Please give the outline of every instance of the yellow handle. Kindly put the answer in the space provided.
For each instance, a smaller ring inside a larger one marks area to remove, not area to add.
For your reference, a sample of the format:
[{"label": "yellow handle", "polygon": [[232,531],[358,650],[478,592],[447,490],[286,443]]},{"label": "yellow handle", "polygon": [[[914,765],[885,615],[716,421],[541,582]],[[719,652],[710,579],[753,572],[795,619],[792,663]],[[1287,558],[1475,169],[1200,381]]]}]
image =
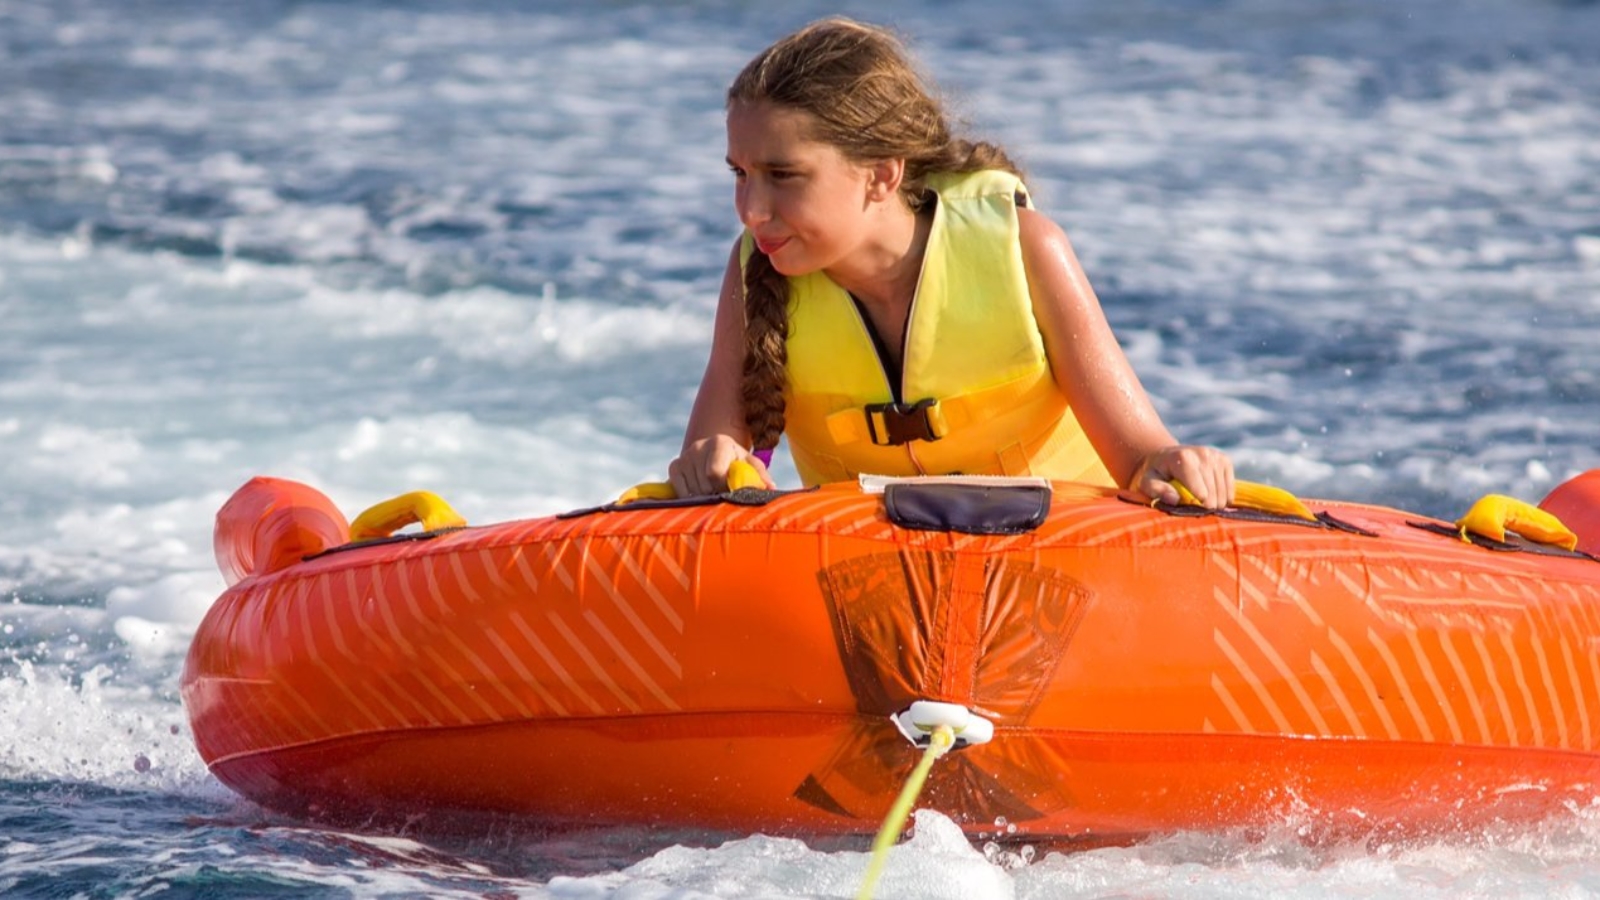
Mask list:
[{"label": "yellow handle", "polygon": [[650,482],[638,484],[624,491],[615,502],[619,504],[629,503],[638,500],[668,500],[677,498],[675,491],[669,482]]},{"label": "yellow handle", "polygon": [[1538,507],[1504,495],[1491,494],[1480,498],[1456,524],[1464,541],[1471,533],[1504,542],[1508,530],[1538,543],[1574,550],[1577,545],[1577,536],[1554,515]]},{"label": "yellow handle", "polygon": [[[677,496],[670,482],[648,482],[639,484],[624,491],[615,502],[620,505],[638,500],[675,500]],[[746,488],[762,489],[766,487],[766,483],[754,465],[745,460],[741,459],[730,463],[727,475],[728,487],[730,491]]]},{"label": "yellow handle", "polygon": [[408,525],[420,523],[424,531],[434,531],[455,527],[463,527],[468,523],[438,495],[425,491],[414,491],[379,503],[362,512],[351,524],[350,541],[356,542],[388,537]]},{"label": "yellow handle", "polygon": [[[1298,518],[1310,521],[1318,521],[1314,513],[1301,501],[1288,491],[1272,486],[1243,481],[1235,483],[1235,496],[1230,505],[1234,508],[1251,510]],[[1204,505],[1179,481],[1174,479],[1169,482],[1179,493],[1180,505],[1191,506]]]}]

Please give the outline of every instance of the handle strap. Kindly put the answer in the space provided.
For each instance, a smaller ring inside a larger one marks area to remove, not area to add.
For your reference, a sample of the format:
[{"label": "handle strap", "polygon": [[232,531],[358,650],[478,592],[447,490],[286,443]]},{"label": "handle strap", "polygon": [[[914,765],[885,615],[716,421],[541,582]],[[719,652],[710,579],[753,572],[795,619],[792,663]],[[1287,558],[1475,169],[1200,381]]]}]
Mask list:
[{"label": "handle strap", "polygon": [[[1318,522],[1316,515],[1301,501],[1291,493],[1280,488],[1251,482],[1235,482],[1235,497],[1230,505],[1233,508],[1250,510],[1302,519],[1311,522]],[[1174,479],[1168,482],[1179,492],[1181,506],[1199,506],[1203,505],[1181,481]]]},{"label": "handle strap", "polygon": [[1556,546],[1569,551],[1576,548],[1578,540],[1576,535],[1552,513],[1506,495],[1491,494],[1478,499],[1455,524],[1462,539],[1467,540],[1474,534],[1504,543],[1508,530],[1537,543]]},{"label": "handle strap", "polygon": [[[670,482],[649,482],[636,485],[624,491],[614,503],[624,504],[639,500],[669,500],[676,499],[677,495]],[[727,475],[728,491],[735,491],[746,488],[765,489],[765,483],[756,468],[746,460],[740,459],[730,464]]]},{"label": "handle strap", "polygon": [[350,539],[353,543],[389,537],[401,529],[413,524],[420,524],[425,532],[464,527],[468,524],[450,505],[436,494],[426,491],[414,491],[378,503],[359,514],[351,524]]}]

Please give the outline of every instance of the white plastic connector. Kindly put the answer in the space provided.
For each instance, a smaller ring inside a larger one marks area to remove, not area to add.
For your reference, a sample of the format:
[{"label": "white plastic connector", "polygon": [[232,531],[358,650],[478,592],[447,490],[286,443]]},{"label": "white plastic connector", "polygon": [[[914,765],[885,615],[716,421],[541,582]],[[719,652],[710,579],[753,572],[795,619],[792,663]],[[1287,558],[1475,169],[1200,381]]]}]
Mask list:
[{"label": "white plastic connector", "polygon": [[994,724],[959,704],[920,700],[914,702],[905,710],[890,717],[901,733],[915,746],[926,747],[931,741],[933,731],[940,725],[948,726],[955,736],[954,749],[976,744],[986,743],[993,738]]}]

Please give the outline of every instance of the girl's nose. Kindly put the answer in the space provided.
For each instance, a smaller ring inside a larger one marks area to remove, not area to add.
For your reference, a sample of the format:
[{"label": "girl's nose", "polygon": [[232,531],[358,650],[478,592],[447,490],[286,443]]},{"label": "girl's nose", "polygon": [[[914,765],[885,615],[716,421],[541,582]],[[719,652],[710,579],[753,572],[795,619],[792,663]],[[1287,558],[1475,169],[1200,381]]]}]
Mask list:
[{"label": "girl's nose", "polygon": [[770,199],[765,191],[751,179],[736,192],[736,201],[737,213],[742,223],[748,227],[763,223],[771,218]]}]

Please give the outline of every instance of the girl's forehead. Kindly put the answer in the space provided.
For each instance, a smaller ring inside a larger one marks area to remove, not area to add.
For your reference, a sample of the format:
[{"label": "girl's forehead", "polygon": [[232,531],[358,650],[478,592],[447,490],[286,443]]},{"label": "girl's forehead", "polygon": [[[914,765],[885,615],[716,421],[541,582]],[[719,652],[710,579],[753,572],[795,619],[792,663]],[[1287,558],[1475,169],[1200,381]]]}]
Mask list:
[{"label": "girl's forehead", "polygon": [[729,107],[727,115],[727,124],[730,138],[736,134],[745,139],[764,137],[794,141],[799,140],[809,141],[813,132],[814,117],[805,111],[769,103],[740,103]]},{"label": "girl's forehead", "polygon": [[757,162],[783,162],[839,153],[835,148],[814,138],[814,118],[807,112],[769,104],[737,105],[729,109],[727,120],[728,157]]}]

